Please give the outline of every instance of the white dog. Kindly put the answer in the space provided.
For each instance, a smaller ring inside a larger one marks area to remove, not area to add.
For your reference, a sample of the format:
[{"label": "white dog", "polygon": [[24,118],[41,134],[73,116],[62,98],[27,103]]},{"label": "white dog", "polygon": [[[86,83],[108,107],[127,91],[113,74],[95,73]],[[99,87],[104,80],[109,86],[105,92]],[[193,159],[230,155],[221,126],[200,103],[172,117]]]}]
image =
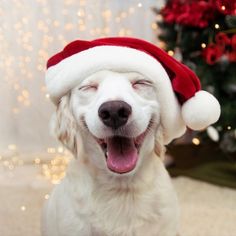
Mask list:
[{"label": "white dog", "polygon": [[130,236],[141,236],[145,235],[154,236],[172,236],[176,235],[178,224],[178,207],[176,195],[172,187],[170,179],[162,163],[164,148],[162,138],[162,128],[160,122],[160,112],[155,87],[151,81],[137,73],[119,73],[108,71],[101,71],[85,79],[81,85],[73,89],[71,93],[63,97],[57,109],[55,121],[55,131],[58,137],[72,152],[76,158],[70,165],[67,176],[60,185],[56,187],[47,203],[43,225],[43,236],[119,236],[123,235]]},{"label": "white dog", "polygon": [[164,145],[185,132],[187,126],[195,130],[200,130],[213,123],[220,117],[220,107],[218,101],[210,94],[201,90],[199,80],[193,72],[160,49],[149,43],[142,40],[130,38],[107,38],[91,41],[84,41],[78,40],[66,46],[64,50],[49,59],[46,80],[47,87],[52,100],[58,107],[53,121],[54,125],[54,131],[59,140],[74,154],[75,160],[71,162],[66,175],[61,184],[56,186],[45,207],[42,230],[44,236],[176,236],[178,231],[178,224],[179,212],[177,198],[168,174],[163,165]]}]

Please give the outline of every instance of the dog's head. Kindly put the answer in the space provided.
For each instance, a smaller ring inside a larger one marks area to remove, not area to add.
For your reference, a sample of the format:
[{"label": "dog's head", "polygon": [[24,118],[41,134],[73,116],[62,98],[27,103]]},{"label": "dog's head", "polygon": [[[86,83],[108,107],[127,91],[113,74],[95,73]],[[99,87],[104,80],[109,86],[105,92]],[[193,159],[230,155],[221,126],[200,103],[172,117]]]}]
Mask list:
[{"label": "dog's head", "polygon": [[[109,71],[100,71],[84,79],[82,83],[72,89],[70,93],[62,97],[57,109],[55,123],[55,131],[59,139],[79,158],[85,158],[90,164],[99,169],[105,169],[110,172],[117,174],[122,174],[135,172],[146,158],[155,150],[161,156],[161,136],[160,111],[155,86],[152,81],[140,74],[132,72],[128,73],[121,73]],[[154,142],[158,133],[158,143]]]},{"label": "dog's head", "polygon": [[159,155],[161,151],[156,144],[166,144],[175,138],[180,137],[188,127],[194,130],[200,130],[217,121],[220,115],[220,106],[217,100],[209,93],[201,90],[200,81],[190,69],[183,65],[154,45],[140,39],[122,38],[107,38],[90,41],[77,40],[67,45],[63,50],[49,59],[47,66],[46,83],[51,99],[58,106],[55,121],[55,130],[58,137],[76,156],[90,163],[94,168],[105,169],[112,173],[120,174],[133,173],[141,166],[152,151],[156,149]]}]

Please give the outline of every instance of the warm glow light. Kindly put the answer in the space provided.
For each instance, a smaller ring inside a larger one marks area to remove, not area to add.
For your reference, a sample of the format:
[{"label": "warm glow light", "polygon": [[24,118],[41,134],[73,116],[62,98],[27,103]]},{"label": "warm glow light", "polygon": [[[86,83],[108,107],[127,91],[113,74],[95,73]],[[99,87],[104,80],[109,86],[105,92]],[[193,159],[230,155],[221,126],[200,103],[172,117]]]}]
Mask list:
[{"label": "warm glow light", "polygon": [[231,126],[227,126],[227,129],[230,130],[231,130]]},{"label": "warm glow light", "polygon": [[102,16],[107,20],[109,20],[112,15],[112,14],[111,10],[106,10],[102,12]]},{"label": "warm glow light", "polygon": [[17,90],[19,90],[20,87],[19,84],[15,83],[14,85],[14,89]]},{"label": "warm glow light", "polygon": [[156,30],[158,28],[156,23],[152,23],[151,27],[152,27],[153,30]]},{"label": "warm glow light", "polygon": [[46,86],[42,86],[41,89],[42,92],[48,91],[47,90]]},{"label": "warm glow light", "polygon": [[56,20],[54,21],[53,22],[53,26],[55,27],[59,27],[60,23]]},{"label": "warm glow light", "polygon": [[80,9],[77,13],[78,16],[80,17],[84,17],[85,15],[85,13],[83,9]]},{"label": "warm glow light", "polygon": [[20,209],[22,210],[20,211],[25,211],[26,209],[27,208],[23,205],[23,207],[22,205]]},{"label": "warm glow light", "polygon": [[39,158],[35,158],[34,162],[36,163],[34,164],[40,164],[41,160]]},{"label": "warm glow light", "polygon": [[219,24],[215,24],[215,29],[219,29],[220,28]]},{"label": "warm glow light", "polygon": [[206,48],[206,44],[204,43],[202,43],[201,46],[202,48]]},{"label": "warm glow light", "polygon": [[12,107],[12,111],[14,114],[18,114],[19,113],[19,109],[14,107],[13,109]]},{"label": "warm glow light", "polygon": [[[51,160],[51,162],[47,164],[43,164],[42,167],[42,171],[45,178],[51,181],[51,183],[56,184],[60,183],[61,180],[65,175],[66,168],[68,164],[69,160],[64,156],[56,156],[55,158]],[[60,148],[59,146],[58,150]]]},{"label": "warm glow light", "polygon": [[4,161],[3,164],[4,166],[8,167],[9,165],[9,161]]},{"label": "warm glow light", "polygon": [[199,145],[200,144],[200,140],[198,138],[194,138],[193,137],[192,142],[194,145]]},{"label": "warm glow light", "polygon": [[142,7],[142,3],[140,1],[140,4],[139,2],[137,6],[140,8]]},{"label": "warm glow light", "polygon": [[158,46],[163,49],[165,49],[166,45],[165,43],[161,41],[162,42],[158,42]]},{"label": "warm glow light", "polygon": [[14,144],[9,144],[8,147],[9,150],[16,150],[16,145]]},{"label": "warm glow light", "polygon": [[50,194],[47,194],[43,197],[47,200],[48,200],[50,196],[48,195]]},{"label": "warm glow light", "polygon": [[23,90],[22,93],[23,97],[28,98],[29,96],[29,92],[27,90]]},{"label": "warm glow light", "polygon": [[28,100],[27,100],[23,102],[24,106],[30,106],[31,104],[32,103]]},{"label": "warm glow light", "polygon": [[224,5],[223,6],[222,4],[221,8],[224,12],[226,8]]},{"label": "warm glow light", "polygon": [[63,147],[58,147],[57,151],[59,152],[57,153],[63,153],[64,149]]},{"label": "warm glow light", "polygon": [[51,147],[50,146],[47,150],[48,153],[52,153],[51,154],[56,152],[56,149]]},{"label": "warm glow light", "polygon": [[127,17],[127,13],[126,12],[122,12],[121,15],[122,18],[126,18]]},{"label": "warm glow light", "polygon": [[168,55],[173,56],[174,55],[174,51],[170,50],[168,51]]},{"label": "warm glow light", "polygon": [[64,28],[64,29],[68,31],[74,29],[74,25],[71,23],[69,23],[65,25]]}]

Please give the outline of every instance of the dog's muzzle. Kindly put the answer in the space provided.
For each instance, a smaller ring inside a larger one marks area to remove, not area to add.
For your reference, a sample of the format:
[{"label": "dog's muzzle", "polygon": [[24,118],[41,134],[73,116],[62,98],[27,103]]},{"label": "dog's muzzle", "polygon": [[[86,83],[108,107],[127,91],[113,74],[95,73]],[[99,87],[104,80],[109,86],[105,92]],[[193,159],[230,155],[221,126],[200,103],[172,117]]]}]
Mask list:
[{"label": "dog's muzzle", "polygon": [[[149,129],[149,125],[143,133],[136,137],[131,136],[131,134],[127,135],[129,133],[127,125],[129,119],[132,114],[132,110],[131,106],[127,103],[123,101],[117,100],[105,102],[99,107],[98,111],[98,115],[103,124],[114,134],[105,138],[101,139],[95,137],[97,141],[100,145],[105,155],[107,167],[111,171],[118,174],[122,174],[130,172],[135,169],[138,160],[140,148]],[[118,131],[122,128],[122,132],[126,131],[126,136],[121,135]]]}]

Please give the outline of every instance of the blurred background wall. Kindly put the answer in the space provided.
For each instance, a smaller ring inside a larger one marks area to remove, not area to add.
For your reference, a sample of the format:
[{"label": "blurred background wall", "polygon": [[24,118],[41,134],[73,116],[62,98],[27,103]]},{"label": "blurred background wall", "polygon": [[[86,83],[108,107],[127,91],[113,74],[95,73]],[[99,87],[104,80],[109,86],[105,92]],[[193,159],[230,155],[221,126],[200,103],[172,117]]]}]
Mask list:
[{"label": "blurred background wall", "polygon": [[53,152],[59,148],[60,150],[60,144],[55,141],[49,134],[49,121],[54,108],[47,93],[44,83],[44,77],[47,59],[55,53],[59,52],[68,42],[78,39],[90,39],[108,36],[133,36],[141,38],[157,43],[155,31],[157,27],[155,23],[155,15],[151,9],[153,7],[161,7],[165,1],[148,0],[144,1],[129,0],[26,0],[0,0],[0,92],[1,96],[0,101],[0,154],[16,152],[23,153],[48,152]]}]

